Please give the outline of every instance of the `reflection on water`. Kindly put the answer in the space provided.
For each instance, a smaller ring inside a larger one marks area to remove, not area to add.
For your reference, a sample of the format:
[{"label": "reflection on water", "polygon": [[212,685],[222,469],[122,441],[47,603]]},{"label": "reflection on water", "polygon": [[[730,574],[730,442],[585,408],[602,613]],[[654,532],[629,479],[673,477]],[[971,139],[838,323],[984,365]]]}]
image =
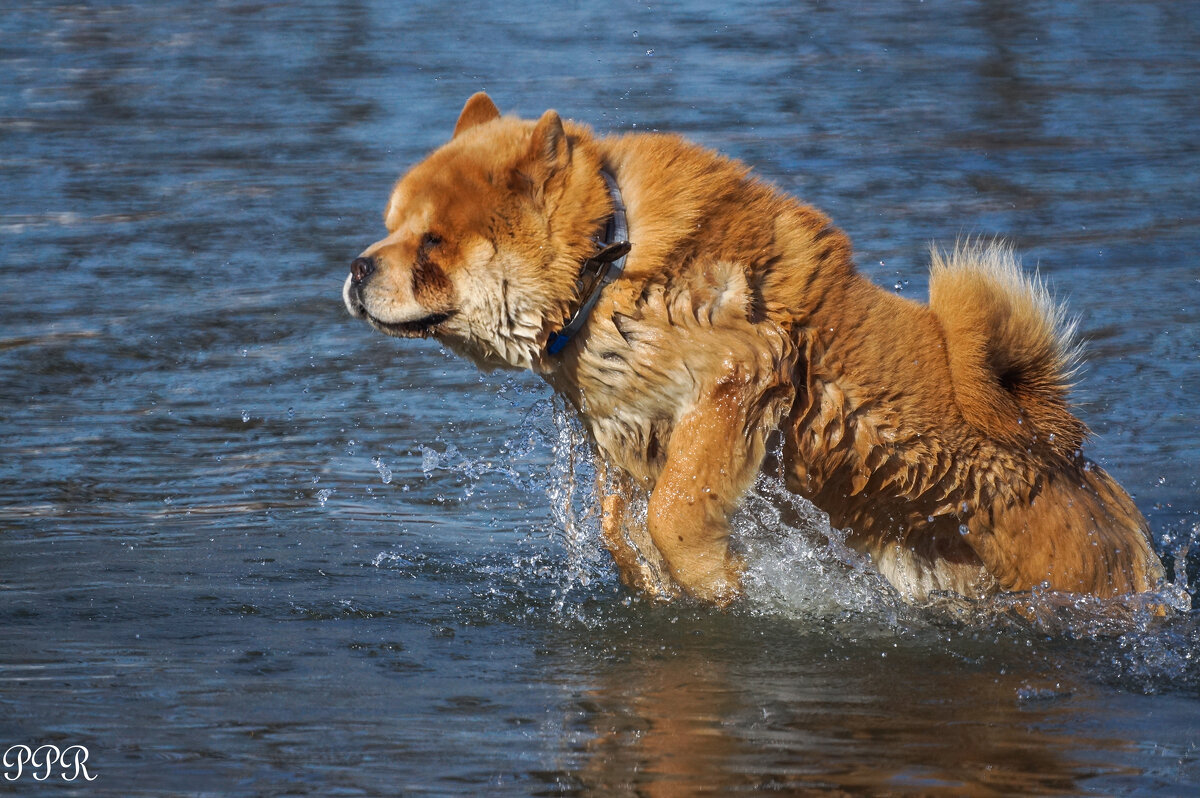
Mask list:
[{"label": "reflection on water", "polygon": [[526,117],[553,106],[602,130],[672,129],[751,162],[759,173],[827,209],[855,240],[864,272],[900,292],[924,296],[926,242],[977,233],[1009,236],[1079,315],[1090,359],[1076,391],[1099,460],[1133,492],[1181,586],[1197,583],[1200,455],[1200,282],[1197,278],[1200,34],[1186,4],[1050,2],[555,4],[380,2],[76,4],[39,0],[0,12],[0,291],[0,496],[0,743],[87,745],[97,794],[698,794],[774,789],[910,794],[1194,793],[1199,785],[1200,629],[1194,609],[1165,620],[1048,603],[1034,622],[1000,604],[910,608],[842,548],[819,516],[772,497],[766,480],[739,517],[739,543],[751,558],[750,598],[728,613],[642,602],[622,591],[597,540],[584,440],[543,386],[526,375],[482,375],[428,343],[388,341],[346,320],[338,296],[347,263],[379,230],[383,199],[399,172],[447,136],[463,99],[480,88]]},{"label": "reflection on water", "polygon": [[[924,652],[917,663],[909,650],[856,646],[831,659],[827,641],[811,641],[802,649],[769,633],[762,635],[772,648],[744,663],[715,662],[691,647],[674,653],[657,652],[607,669],[601,684],[585,692],[576,703],[576,722],[587,729],[583,765],[575,775],[580,786],[602,794],[690,795],[741,788],[865,790],[908,789],[927,794],[959,795],[972,790],[1025,794],[1078,790],[1091,779],[1135,775],[1132,746],[1111,732],[1085,733],[1076,724],[1089,697],[1074,695],[1081,687],[1025,671],[982,680],[977,669]],[[890,681],[898,670],[908,675],[902,684]]]}]

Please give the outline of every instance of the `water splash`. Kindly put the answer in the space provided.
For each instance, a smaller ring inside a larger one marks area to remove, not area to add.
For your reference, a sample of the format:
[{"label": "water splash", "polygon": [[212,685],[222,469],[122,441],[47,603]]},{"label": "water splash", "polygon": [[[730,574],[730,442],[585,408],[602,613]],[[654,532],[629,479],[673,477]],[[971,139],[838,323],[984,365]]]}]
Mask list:
[{"label": "water splash", "polygon": [[372,465],[376,468],[380,475],[381,480],[383,484],[390,484],[392,481],[393,473],[389,466],[384,463],[380,457],[376,456],[371,459]]},{"label": "water splash", "polygon": [[552,475],[547,491],[560,542],[566,551],[566,564],[562,585],[555,600],[555,612],[562,613],[568,604],[569,596],[574,587],[588,588],[593,580],[601,578],[613,567],[606,551],[600,541],[599,497],[596,490],[597,477],[592,446],[580,421],[561,398],[555,397],[551,406],[554,434]]},{"label": "water splash", "polygon": [[893,626],[908,605],[865,558],[855,552],[845,543],[845,533],[831,526],[827,515],[803,498],[788,491],[780,478],[763,474],[759,479],[732,521],[734,541],[748,559],[748,569],[744,579],[747,598],[754,612],[807,620],[837,620],[864,614]]},{"label": "water splash", "polygon": [[[856,617],[892,629],[962,623],[987,627],[1014,623],[1041,633],[1076,639],[1113,638],[1129,632],[1134,626],[1147,627],[1160,622],[1162,607],[1175,614],[1187,614],[1191,599],[1186,574],[1186,556],[1200,536],[1200,522],[1176,550],[1175,579],[1156,592],[1116,602],[1041,591],[970,601],[943,594],[917,606],[908,602],[879,574],[869,559],[847,546],[844,532],[831,526],[827,515],[806,500],[788,490],[780,477],[762,474],[731,521],[733,546],[747,559],[746,604],[752,613],[826,622]],[[506,466],[463,457],[451,443],[443,455],[423,448],[425,462],[432,468],[445,468],[476,478],[485,473],[501,473],[534,501],[548,501],[554,526],[549,535],[565,556],[560,565],[555,611],[564,612],[572,593],[585,592],[595,582],[613,582],[616,571],[601,541],[594,451],[581,422],[561,398],[553,397],[537,401],[526,413],[517,432],[502,444]],[[548,448],[551,462],[547,472],[520,473],[517,466],[523,458],[535,457]],[[645,496],[631,503],[630,511],[645,518]]]},{"label": "water splash", "polygon": [[[1159,544],[1175,553],[1175,578],[1157,592],[1117,601],[1039,591],[972,601],[941,594],[921,604],[908,603],[876,570],[868,558],[853,551],[822,511],[788,490],[778,476],[761,475],[732,520],[732,544],[746,560],[745,599],[733,608],[733,613],[797,622],[801,629],[840,629],[853,635],[881,639],[912,638],[931,645],[970,648],[982,633],[999,641],[1075,646],[1046,656],[1085,659],[1093,673],[1149,693],[1170,685],[1200,685],[1200,625],[1190,608],[1192,588],[1187,583],[1187,558],[1200,536],[1200,524]],[[466,565],[482,579],[480,612],[511,619],[537,614],[557,623],[595,627],[628,621],[631,604],[644,603],[621,585],[601,537],[596,466],[591,441],[576,415],[560,397],[540,398],[527,409],[518,428],[501,444],[498,456],[471,457],[448,442],[440,452],[431,446],[421,446],[421,468],[427,477],[446,471],[462,477],[462,497],[470,498],[485,479],[496,478],[548,513],[547,520],[533,523],[515,553]],[[1044,686],[1034,685],[1018,700],[1042,700]],[[684,602],[670,612],[718,612]],[[644,519],[645,496],[629,508]],[[383,475],[383,462],[372,461]]]},{"label": "water splash", "polygon": [[463,498],[471,498],[485,478],[497,474],[524,491],[527,487],[528,478],[513,464],[486,457],[477,458],[464,454],[454,443],[446,443],[441,452],[424,445],[419,447],[422,456],[421,469],[425,477],[429,478],[437,471],[444,471],[458,474],[463,478]]}]

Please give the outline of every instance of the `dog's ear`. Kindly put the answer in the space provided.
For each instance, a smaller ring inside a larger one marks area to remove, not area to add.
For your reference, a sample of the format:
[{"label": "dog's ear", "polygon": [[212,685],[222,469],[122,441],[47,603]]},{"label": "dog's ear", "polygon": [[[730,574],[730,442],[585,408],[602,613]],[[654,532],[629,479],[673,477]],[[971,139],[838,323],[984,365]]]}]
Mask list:
[{"label": "dog's ear", "polygon": [[571,160],[571,145],[559,116],[554,110],[549,110],[544,113],[535,126],[532,136],[528,159],[535,167],[543,171],[543,175],[547,179],[568,165]]},{"label": "dog's ear", "polygon": [[456,137],[466,130],[476,126],[493,120],[500,116],[500,112],[494,103],[485,92],[477,92],[468,99],[463,108],[454,129],[452,138]]}]

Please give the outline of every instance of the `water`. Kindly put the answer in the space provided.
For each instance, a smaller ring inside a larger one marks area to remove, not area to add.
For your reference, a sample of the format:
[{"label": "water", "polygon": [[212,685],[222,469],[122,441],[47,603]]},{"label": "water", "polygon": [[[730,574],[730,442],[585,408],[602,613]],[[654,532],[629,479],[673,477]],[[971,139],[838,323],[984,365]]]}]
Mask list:
[{"label": "water", "polygon": [[[1164,621],[1063,606],[1032,625],[998,604],[909,608],[837,546],[838,538],[803,508],[781,521],[767,481],[736,521],[751,564],[750,598],[729,612],[642,603],[621,589],[597,541],[580,430],[530,376],[478,373],[431,343],[389,341],[346,318],[338,294],[349,260],[378,236],[385,194],[400,171],[448,135],[463,100],[479,88],[526,117],[552,106],[601,130],[670,129],[749,161],[759,173],[827,210],[855,241],[861,267],[883,285],[924,297],[927,242],[976,233],[1008,236],[1078,313],[1090,360],[1074,394],[1096,435],[1089,451],[1134,494],[1182,587],[1196,582],[1200,556],[1175,557],[1200,524],[1200,94],[1200,16],[1194,3],[981,2],[977,3],[554,3],[183,3],[25,3],[0,10],[0,631],[0,745],[86,745],[93,783],[57,781],[59,790],[103,795],[678,794],[819,790],[899,794],[1194,794],[1200,787],[1200,622],[1193,608]],[[26,795],[49,789],[26,775],[8,788]]]}]

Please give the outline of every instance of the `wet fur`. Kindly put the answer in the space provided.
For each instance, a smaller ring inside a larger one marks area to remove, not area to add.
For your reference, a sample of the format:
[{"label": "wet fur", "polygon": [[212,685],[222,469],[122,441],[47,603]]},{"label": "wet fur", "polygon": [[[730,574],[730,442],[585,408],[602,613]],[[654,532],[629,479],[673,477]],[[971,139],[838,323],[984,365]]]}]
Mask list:
[{"label": "wet fur", "polygon": [[[1079,453],[1088,431],[1069,409],[1067,396],[1076,350],[1061,311],[1004,245],[974,243],[934,255],[928,306],[882,290],[857,273],[847,237],[822,214],[749,175],[746,167],[674,136],[645,133],[602,138],[550,111],[537,122],[502,116],[482,93],[468,100],[451,140],[397,183],[384,216],[389,235],[363,252],[377,267],[368,281],[347,280],[345,298],[350,311],[392,335],[436,337],[481,364],[533,369],[577,408],[600,454],[604,538],[626,583],[657,596],[685,593],[721,604],[738,596],[742,564],[728,546],[728,520],[764,463],[769,436],[782,434],[786,485],[821,508],[906,596],[919,600],[940,589],[968,596],[1045,587],[1106,597],[1151,589],[1163,577],[1142,516],[1118,484]],[[545,354],[546,337],[561,326],[577,302],[576,276],[612,208],[599,170],[614,173],[626,200],[632,248],[623,278],[607,288],[584,329],[559,356]],[[628,510],[639,490],[650,495],[643,517]]]}]

